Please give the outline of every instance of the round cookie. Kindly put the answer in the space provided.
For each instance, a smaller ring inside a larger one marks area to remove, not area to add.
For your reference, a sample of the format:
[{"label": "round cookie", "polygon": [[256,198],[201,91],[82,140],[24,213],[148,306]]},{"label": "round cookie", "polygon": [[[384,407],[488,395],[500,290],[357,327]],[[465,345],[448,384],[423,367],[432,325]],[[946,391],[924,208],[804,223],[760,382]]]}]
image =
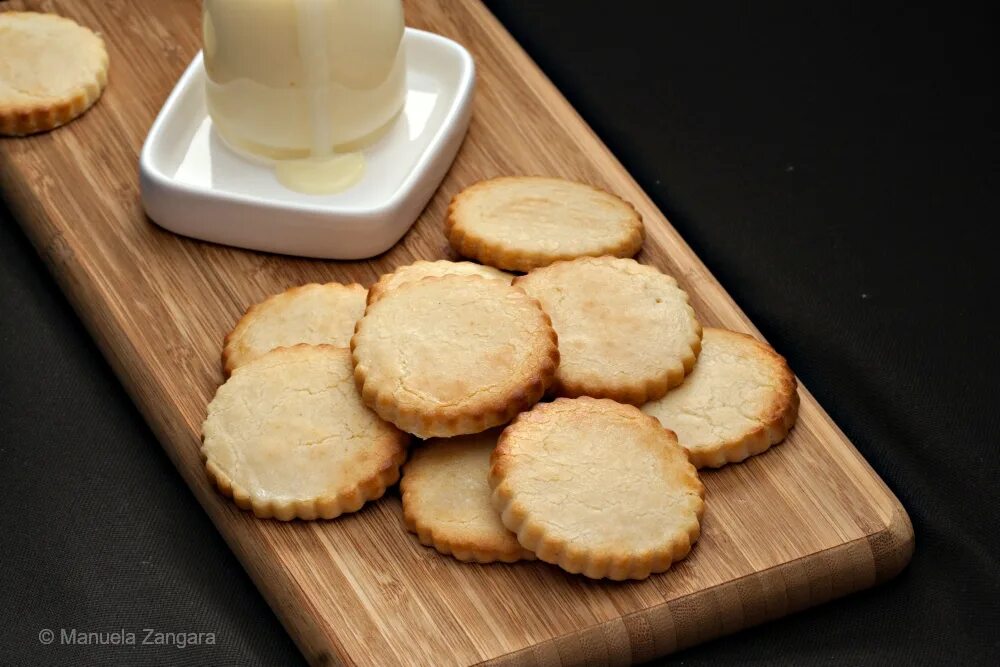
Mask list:
[{"label": "round cookie", "polygon": [[687,555],[699,536],[704,492],[696,471],[672,433],[637,408],[608,400],[583,397],[542,404],[519,416],[503,432],[491,460],[489,482],[493,491],[492,502],[506,528],[516,533],[520,544],[535,553],[539,559],[591,578],[640,579],[664,570]]},{"label": "round cookie", "polygon": [[103,40],[94,32],[58,15],[30,12],[0,12],[0,135],[22,136],[53,129],[71,121],[89,109],[100,96],[107,83],[109,60]]},{"label": "round cookie", "polygon": [[249,308],[233,330],[225,339],[222,360],[226,374],[275,348],[303,343],[315,345],[325,344],[348,348],[357,321],[364,315],[367,290],[358,284],[327,283],[323,284],[309,284],[291,288]]},{"label": "round cookie", "polygon": [[355,364],[355,376],[364,401],[383,418],[420,437],[445,437],[479,432],[504,423],[539,400],[552,382],[559,359],[556,335],[547,316],[532,297],[504,282],[475,276],[431,277],[400,285],[369,306],[357,326],[351,345]]},{"label": "round cookie", "polygon": [[202,453],[209,476],[224,495],[232,497],[241,509],[251,509],[258,518],[295,519],[331,518],[360,509],[365,502],[379,498],[399,477],[399,468],[405,459],[408,436],[382,420],[363,404],[354,384],[349,350],[330,346],[299,345],[276,349],[237,369],[211,400],[203,427]]},{"label": "round cookie", "polygon": [[470,262],[454,262],[446,260],[432,261],[418,260],[411,264],[399,267],[392,272],[382,275],[378,281],[370,288],[368,296],[368,303],[373,303],[382,297],[384,293],[402,284],[433,276],[454,275],[477,275],[487,278],[501,280],[509,284],[515,276],[495,268]]},{"label": "round cookie", "polygon": [[502,269],[526,271],[558,261],[584,256],[611,255],[628,258],[637,253],[643,243],[644,229],[641,217],[632,205],[614,195],[585,184],[554,178],[532,177],[502,177],[476,183],[456,195],[450,205],[446,222],[446,234],[451,245],[459,254]]},{"label": "round cookie", "polygon": [[687,449],[693,463],[698,467],[719,467],[727,463],[738,462],[766,450],[783,439],[796,421],[799,402],[795,378],[784,359],[768,345],[746,335],[722,329],[705,328],[699,358],[694,368],[681,385],[661,398],[641,406],[643,411],[655,417],[667,428],[675,432],[681,445]]},{"label": "round cookie", "polygon": [[407,528],[418,536],[421,543],[463,561],[486,563],[498,561],[509,562],[525,559],[534,559],[534,554],[519,545],[515,535],[505,528],[491,503],[491,490],[487,481],[491,455],[500,432],[494,429],[482,433],[450,438],[435,438],[428,441],[413,452],[403,469],[400,486],[404,519]]},{"label": "round cookie", "polygon": [[670,387],[678,385],[694,364],[700,348],[701,327],[688,301],[688,296],[672,277],[629,259],[602,257],[555,263],[515,279],[514,284],[536,298],[551,318],[559,338],[561,360],[554,387],[556,395],[572,397],[584,395],[607,398],[636,405],[662,397]]}]

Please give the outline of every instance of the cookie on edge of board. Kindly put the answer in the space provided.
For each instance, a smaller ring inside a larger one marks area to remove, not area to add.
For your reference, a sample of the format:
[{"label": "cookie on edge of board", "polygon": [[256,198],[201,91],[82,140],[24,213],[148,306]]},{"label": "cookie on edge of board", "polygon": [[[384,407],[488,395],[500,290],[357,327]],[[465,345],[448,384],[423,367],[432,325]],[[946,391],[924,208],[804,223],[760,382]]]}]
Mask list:
[{"label": "cookie on edge of board", "polygon": [[4,36],[0,43],[0,60],[5,66],[0,69],[0,135],[23,136],[55,129],[81,116],[99,99],[108,81],[109,57],[103,40],[96,33],[72,20],[55,14],[10,11],[0,13],[0,31]]},{"label": "cookie on edge of board", "polygon": [[405,459],[409,436],[382,420],[362,402],[355,385],[349,349],[323,345],[298,345],[274,350],[237,369],[217,391],[209,406],[203,429],[202,455],[209,477],[222,494],[232,498],[239,508],[253,511],[258,518],[295,519],[330,519],[359,509],[367,502],[378,498],[399,479],[399,469]]},{"label": "cookie on edge of board", "polygon": [[784,439],[796,421],[799,403],[796,379],[785,360],[768,345],[748,335],[717,328],[704,328],[702,349],[694,368],[681,385],[671,390],[663,398],[642,405],[643,412],[654,416],[667,428],[675,432],[681,445],[688,450],[691,460],[698,468],[715,467],[742,461],[749,457],[763,452]]},{"label": "cookie on edge of board", "polygon": [[418,260],[410,264],[398,267],[390,273],[383,274],[375,284],[369,289],[368,298],[368,304],[373,303],[379,299],[388,291],[408,282],[412,282],[426,277],[450,275],[479,275],[485,278],[497,279],[509,284],[514,279],[514,275],[493,267],[466,261],[457,262],[446,260],[430,261]]},{"label": "cookie on edge of board", "polygon": [[559,361],[557,338],[549,318],[532,296],[501,281],[475,276],[450,275],[423,279],[401,285],[369,305],[351,341],[356,380],[366,405],[400,428],[421,438],[453,436],[479,432],[506,422],[538,401],[553,381]]},{"label": "cookie on edge of board", "polygon": [[679,287],[675,279],[650,266],[640,264],[632,259],[601,257],[558,262],[516,278],[514,284],[538,300],[551,319],[558,335],[561,360],[553,390],[556,395],[571,397],[586,395],[639,405],[663,396],[669,388],[679,384],[694,365],[699,353],[702,331],[685,291]]},{"label": "cookie on edge of board", "polygon": [[367,291],[359,284],[334,283],[320,284],[313,283],[290,288],[250,307],[229,334],[225,337],[222,358],[223,367],[227,376],[238,367],[278,347],[290,346],[302,343],[314,345],[325,344],[347,348],[356,323],[364,313]]},{"label": "cookie on edge of board", "polygon": [[506,528],[516,533],[520,544],[544,561],[593,579],[642,579],[670,568],[672,564],[686,557],[700,534],[700,523],[704,508],[704,488],[694,467],[672,433],[636,407],[602,399],[583,397],[543,403],[518,416],[503,432],[492,456],[489,477],[493,504]]},{"label": "cookie on edge of board", "polygon": [[641,216],[633,205],[613,194],[586,184],[557,178],[516,176],[496,178],[476,183],[464,189],[453,198],[448,210],[445,227],[446,236],[456,252],[485,264],[507,270],[526,271],[558,261],[580,257],[610,255],[630,258],[641,249],[645,233]]},{"label": "cookie on edge of board", "polygon": [[482,563],[533,560],[536,556],[519,544],[515,535],[504,526],[491,503],[491,490],[487,480],[491,457],[501,430],[492,429],[481,433],[450,438],[432,438],[415,449],[403,468],[400,487],[404,520],[408,530],[416,535],[422,544],[461,561]]}]

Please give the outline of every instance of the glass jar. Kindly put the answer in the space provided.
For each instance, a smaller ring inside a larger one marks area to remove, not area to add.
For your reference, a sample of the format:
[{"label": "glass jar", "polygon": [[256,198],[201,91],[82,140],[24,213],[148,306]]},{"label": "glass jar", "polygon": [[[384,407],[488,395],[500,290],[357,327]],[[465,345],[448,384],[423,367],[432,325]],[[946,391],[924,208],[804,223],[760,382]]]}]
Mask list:
[{"label": "glass jar", "polygon": [[234,148],[279,161],[359,149],[376,137],[401,111],[405,97],[405,55],[402,46],[404,23],[402,0],[204,0],[203,23],[207,105],[216,131]]}]

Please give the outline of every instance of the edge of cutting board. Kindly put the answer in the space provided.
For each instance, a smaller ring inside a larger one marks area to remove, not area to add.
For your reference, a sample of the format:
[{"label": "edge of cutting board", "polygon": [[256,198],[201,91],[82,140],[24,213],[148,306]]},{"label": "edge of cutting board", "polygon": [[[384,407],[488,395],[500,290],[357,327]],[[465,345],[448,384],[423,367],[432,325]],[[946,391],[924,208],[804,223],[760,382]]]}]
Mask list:
[{"label": "edge of cutting board", "polygon": [[[675,600],[612,620],[480,663],[490,667],[532,665],[538,667],[555,667],[568,664],[609,664],[621,661],[627,650],[629,663],[640,663],[801,611],[887,581],[901,572],[909,562],[914,549],[914,535],[910,518],[897,500],[885,527],[863,538],[684,596]],[[857,567],[869,554],[876,575],[872,578],[867,567]],[[731,609],[740,609],[741,613],[733,623]]]}]

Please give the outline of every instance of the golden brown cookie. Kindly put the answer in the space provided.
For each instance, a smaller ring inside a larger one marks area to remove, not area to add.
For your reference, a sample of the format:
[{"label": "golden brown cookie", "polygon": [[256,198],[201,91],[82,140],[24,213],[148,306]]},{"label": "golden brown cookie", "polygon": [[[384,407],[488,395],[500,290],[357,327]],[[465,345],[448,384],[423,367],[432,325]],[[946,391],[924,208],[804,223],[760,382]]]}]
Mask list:
[{"label": "golden brown cookie", "polygon": [[368,303],[372,303],[378,300],[387,291],[405,283],[415,281],[427,277],[449,275],[479,275],[485,278],[490,278],[503,281],[509,284],[515,276],[495,268],[470,262],[454,262],[446,260],[432,261],[418,260],[411,264],[399,267],[392,272],[382,275],[378,281],[369,289]]},{"label": "golden brown cookie", "polygon": [[351,342],[355,365],[355,376],[365,402],[383,418],[420,437],[445,437],[478,432],[503,423],[538,401],[552,382],[559,359],[556,336],[549,319],[535,300],[522,291],[501,281],[474,276],[447,276],[426,278],[398,286],[368,307]]},{"label": "golden brown cookie", "polygon": [[700,534],[704,490],[696,471],[672,433],[637,408],[608,400],[583,397],[540,404],[517,417],[503,432],[492,456],[489,482],[493,491],[492,502],[506,527],[517,534],[519,544],[534,552],[539,559],[591,578],[638,579],[666,570],[675,562],[685,557]]},{"label": "golden brown cookie", "polygon": [[446,234],[452,246],[459,254],[502,269],[526,271],[558,261],[584,256],[608,255],[630,257],[637,253],[643,243],[644,229],[641,217],[632,205],[616,196],[585,184],[554,178],[530,177],[502,177],[476,183],[456,195],[450,205],[446,222]]},{"label": "golden brown cookie", "polygon": [[662,398],[645,404],[641,410],[655,417],[666,427],[675,432],[681,445],[687,449],[696,467],[717,467],[761,453],[784,438],[796,421],[799,402],[795,378],[784,359],[768,345],[749,336],[722,329],[705,328],[701,352],[695,367],[680,386],[670,391]]},{"label": "golden brown cookie", "polygon": [[364,313],[367,291],[358,284],[327,283],[323,284],[309,284],[291,288],[250,307],[225,340],[222,359],[226,374],[275,348],[303,343],[316,345],[325,344],[348,348],[356,323]]},{"label": "golden brown cookie", "polygon": [[399,479],[399,469],[405,458],[409,437],[381,419],[363,404],[355,386],[349,349],[326,346],[301,345],[276,349],[238,368],[211,400],[203,427],[202,453],[209,476],[224,495],[232,497],[239,507],[252,510],[257,517],[283,520],[329,518],[360,509],[365,502],[381,497],[386,489]]},{"label": "golden brown cookie", "polygon": [[673,278],[630,259],[599,257],[556,263],[515,279],[514,284],[538,300],[551,318],[558,335],[561,359],[554,387],[555,394],[572,397],[584,395],[609,398],[636,406],[663,396],[669,388],[680,383],[694,364],[700,348],[701,328],[685,293]]},{"label": "golden brown cookie", "polygon": [[0,17],[0,135],[21,136],[53,129],[81,116],[99,98],[107,82],[109,59],[104,43],[97,34],[69,19],[57,15],[31,12],[1,12]]},{"label": "golden brown cookie", "polygon": [[491,502],[491,490],[487,481],[491,454],[497,442],[499,430],[493,429],[482,433],[450,438],[436,438],[429,440],[413,452],[403,469],[400,485],[404,518],[407,528],[418,536],[421,543],[463,561],[485,563],[497,561],[510,562],[535,557],[518,543],[515,535],[505,528]]}]

